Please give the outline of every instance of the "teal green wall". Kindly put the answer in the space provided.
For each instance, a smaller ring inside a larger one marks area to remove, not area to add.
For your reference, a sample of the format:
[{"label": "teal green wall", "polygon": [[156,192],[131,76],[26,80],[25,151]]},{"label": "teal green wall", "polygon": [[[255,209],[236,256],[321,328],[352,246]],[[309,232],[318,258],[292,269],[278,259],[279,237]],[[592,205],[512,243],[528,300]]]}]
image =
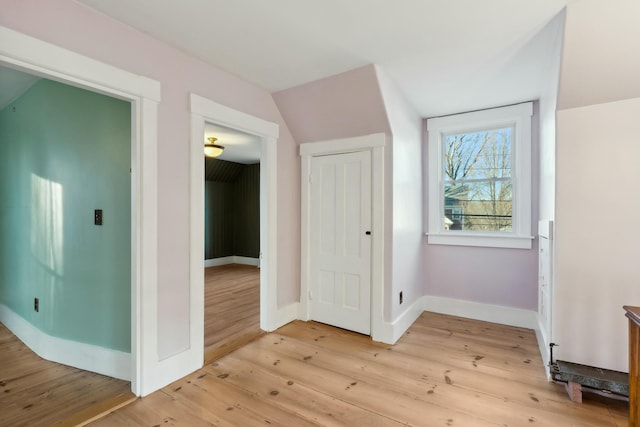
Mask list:
[{"label": "teal green wall", "polygon": [[[0,302],[49,335],[126,352],[130,352],[131,330],[131,208],[130,175],[131,108],[130,103],[47,80],[40,80],[23,95],[0,112]],[[104,209],[103,227],[93,224],[93,209]],[[34,296],[40,299],[40,312],[34,312]]]},{"label": "teal green wall", "polygon": [[[260,211],[259,204],[260,182],[260,163],[251,165],[242,165],[237,174],[227,174],[218,179],[224,179],[229,176],[233,176],[233,181],[205,181],[205,259],[210,259],[231,256],[241,256],[253,258],[258,258],[260,249]],[[210,176],[217,175],[211,172]]]}]

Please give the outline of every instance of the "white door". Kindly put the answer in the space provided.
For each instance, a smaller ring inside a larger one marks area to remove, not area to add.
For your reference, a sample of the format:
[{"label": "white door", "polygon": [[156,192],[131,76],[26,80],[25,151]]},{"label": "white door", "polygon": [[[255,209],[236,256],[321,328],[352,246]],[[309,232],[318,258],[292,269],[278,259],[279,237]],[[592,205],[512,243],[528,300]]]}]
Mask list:
[{"label": "white door", "polygon": [[371,155],[369,151],[313,157],[311,161],[310,264],[310,319],[369,335],[371,330],[370,311],[371,239]]}]

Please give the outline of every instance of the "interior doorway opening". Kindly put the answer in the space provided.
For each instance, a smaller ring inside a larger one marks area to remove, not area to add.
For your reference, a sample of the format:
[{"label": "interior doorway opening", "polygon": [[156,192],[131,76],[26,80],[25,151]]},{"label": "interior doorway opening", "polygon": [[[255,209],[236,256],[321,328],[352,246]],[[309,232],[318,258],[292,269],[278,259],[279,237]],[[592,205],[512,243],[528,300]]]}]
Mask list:
[{"label": "interior doorway opening", "polygon": [[203,141],[209,141],[214,138],[215,143],[224,149],[217,157],[204,157],[204,343],[205,363],[216,359],[247,343],[263,333],[260,327],[260,175],[261,140],[257,136],[216,124],[206,123]]},{"label": "interior doorway opening", "polygon": [[131,379],[132,323],[131,319],[132,271],[134,267],[132,240],[132,194],[135,190],[132,181],[132,103],[109,95],[12,68],[0,67],[0,74],[6,77],[0,85],[0,139],[1,167],[11,178],[2,180],[0,191],[5,207],[0,222],[0,265],[5,273],[0,281],[0,320],[37,354],[46,359],[127,381]]},{"label": "interior doorway opening", "polygon": [[[21,401],[38,401],[39,411],[31,412],[8,400],[4,418],[25,423],[74,424],[109,405],[133,400],[133,351],[132,291],[135,287],[132,238],[135,189],[131,172],[135,141],[132,137],[133,103],[113,96],[23,69],[6,68],[0,62],[0,168],[7,173],[0,186],[4,214],[0,218],[0,265],[5,273],[0,281],[0,333],[7,344],[1,354],[0,365],[5,367],[6,390]],[[80,393],[50,394],[44,392],[60,386],[75,390],[97,390],[90,395]]]}]

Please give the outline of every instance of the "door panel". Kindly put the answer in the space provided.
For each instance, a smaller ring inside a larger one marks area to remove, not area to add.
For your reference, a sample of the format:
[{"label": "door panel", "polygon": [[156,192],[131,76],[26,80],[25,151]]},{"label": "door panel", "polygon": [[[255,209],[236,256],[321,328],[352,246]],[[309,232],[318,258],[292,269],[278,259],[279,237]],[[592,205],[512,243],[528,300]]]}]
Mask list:
[{"label": "door panel", "polygon": [[366,234],[371,226],[371,160],[369,151],[336,155],[313,157],[311,163],[312,180],[311,187],[311,234],[310,269],[311,275],[310,296],[311,319],[365,334],[370,334],[370,242],[371,236]]}]

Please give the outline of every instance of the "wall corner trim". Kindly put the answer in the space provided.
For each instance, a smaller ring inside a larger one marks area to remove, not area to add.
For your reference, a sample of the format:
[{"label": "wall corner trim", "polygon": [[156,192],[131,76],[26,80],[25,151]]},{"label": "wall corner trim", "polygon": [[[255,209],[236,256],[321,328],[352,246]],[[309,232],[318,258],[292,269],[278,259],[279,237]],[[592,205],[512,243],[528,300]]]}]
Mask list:
[{"label": "wall corner trim", "polygon": [[272,332],[281,327],[293,321],[298,319],[299,306],[299,302],[295,302],[283,307],[278,309],[275,317],[272,323],[271,322],[268,326],[267,332]]},{"label": "wall corner trim", "polygon": [[393,321],[391,322],[384,322],[380,330],[371,336],[374,341],[382,342],[388,344],[395,344],[420,316],[424,310],[423,309],[424,303],[422,298],[418,299]]},{"label": "wall corner trim", "polygon": [[98,346],[76,342],[48,335],[37,328],[4,305],[0,304],[0,321],[28,347],[41,357],[47,360],[127,381],[131,381],[131,354]]}]

